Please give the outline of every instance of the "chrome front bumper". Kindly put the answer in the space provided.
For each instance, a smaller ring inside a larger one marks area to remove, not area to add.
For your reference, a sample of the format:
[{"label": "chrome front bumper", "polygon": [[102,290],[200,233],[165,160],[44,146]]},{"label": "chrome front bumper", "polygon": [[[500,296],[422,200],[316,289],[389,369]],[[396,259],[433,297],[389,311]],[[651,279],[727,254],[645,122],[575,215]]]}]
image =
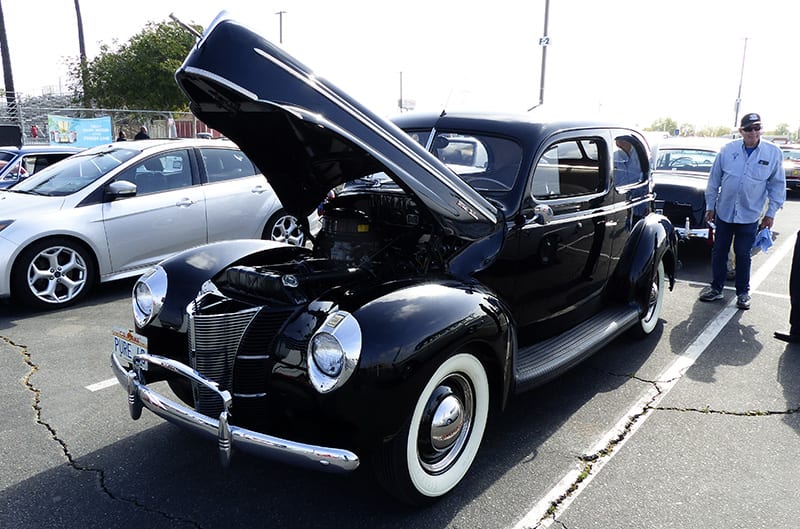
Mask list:
[{"label": "chrome front bumper", "polygon": [[[217,440],[222,464],[228,466],[233,448],[264,458],[314,470],[338,473],[353,471],[358,467],[360,462],[357,455],[349,451],[294,442],[235,426],[229,423],[229,411],[232,401],[231,394],[225,390],[220,390],[217,384],[184,364],[164,357],[148,354],[140,354],[133,357],[133,368],[124,367],[115,354],[111,354],[111,367],[120,384],[127,389],[130,415],[135,420],[139,418],[144,406],[160,417],[181,427],[208,438]],[[146,366],[157,366],[185,377],[217,393],[223,403],[223,410],[218,419],[203,415],[190,408],[162,396],[142,382],[142,369]]]}]

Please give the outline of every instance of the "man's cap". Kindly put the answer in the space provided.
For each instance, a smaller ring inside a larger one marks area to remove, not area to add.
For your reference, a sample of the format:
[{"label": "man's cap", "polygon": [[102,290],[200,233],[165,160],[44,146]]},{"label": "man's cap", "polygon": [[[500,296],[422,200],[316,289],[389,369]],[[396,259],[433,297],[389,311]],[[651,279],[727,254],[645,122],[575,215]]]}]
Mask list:
[{"label": "man's cap", "polygon": [[761,119],[759,114],[755,113],[751,113],[749,114],[745,114],[741,121],[740,125],[742,128],[756,124],[761,124]]}]

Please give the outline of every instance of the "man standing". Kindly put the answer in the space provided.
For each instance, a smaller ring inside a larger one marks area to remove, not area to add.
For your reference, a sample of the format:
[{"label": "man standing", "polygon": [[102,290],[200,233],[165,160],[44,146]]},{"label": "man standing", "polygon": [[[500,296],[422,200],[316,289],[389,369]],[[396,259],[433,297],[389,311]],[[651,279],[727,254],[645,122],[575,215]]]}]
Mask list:
[{"label": "man standing", "polygon": [[141,126],[139,131],[134,137],[135,140],[139,140],[150,139],[150,137],[145,126]]},{"label": "man standing", "polygon": [[[715,301],[723,298],[722,291],[727,271],[727,256],[732,243],[736,260],[735,284],[738,309],[749,309],[751,302],[749,293],[751,252],[758,230],[765,227],[772,228],[777,210],[781,208],[786,198],[785,178],[781,149],[770,142],[761,141],[761,119],[758,113],[749,113],[742,118],[739,130],[742,137],[723,146],[712,165],[705,193],[707,223],[716,223],[714,243],[712,254],[712,283],[699,296],[700,301]],[[768,205],[763,219],[761,215],[768,198]]]}]

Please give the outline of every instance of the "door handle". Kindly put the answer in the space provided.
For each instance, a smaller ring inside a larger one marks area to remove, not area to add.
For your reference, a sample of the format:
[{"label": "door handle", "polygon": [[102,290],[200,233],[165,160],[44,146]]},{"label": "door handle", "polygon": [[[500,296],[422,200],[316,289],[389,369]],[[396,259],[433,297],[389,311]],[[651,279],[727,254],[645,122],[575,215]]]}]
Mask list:
[{"label": "door handle", "polygon": [[189,198],[184,198],[180,200],[174,204],[178,207],[189,207],[195,203],[195,201]]}]

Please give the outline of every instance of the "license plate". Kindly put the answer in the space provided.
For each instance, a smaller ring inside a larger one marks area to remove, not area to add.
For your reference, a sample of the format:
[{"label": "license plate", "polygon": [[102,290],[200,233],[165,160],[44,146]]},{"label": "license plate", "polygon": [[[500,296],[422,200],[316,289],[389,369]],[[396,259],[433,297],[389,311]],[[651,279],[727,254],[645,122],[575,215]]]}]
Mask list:
[{"label": "license plate", "polygon": [[[147,353],[147,338],[136,333],[130,330],[117,327],[112,328],[113,346],[113,352],[119,359],[133,365],[133,359],[135,355],[140,354]],[[146,368],[146,365],[142,367]]]}]

